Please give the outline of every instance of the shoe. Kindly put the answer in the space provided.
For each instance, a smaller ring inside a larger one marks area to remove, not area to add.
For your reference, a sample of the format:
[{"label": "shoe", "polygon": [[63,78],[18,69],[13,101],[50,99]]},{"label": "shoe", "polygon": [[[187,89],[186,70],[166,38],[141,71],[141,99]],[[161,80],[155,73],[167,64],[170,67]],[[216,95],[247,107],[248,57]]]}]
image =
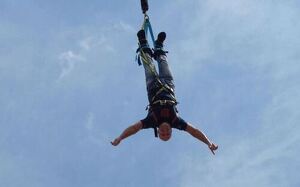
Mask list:
[{"label": "shoe", "polygon": [[138,31],[137,35],[139,42],[139,49],[137,50],[142,50],[143,52],[148,53],[152,58],[153,53],[148,44],[148,40],[147,42],[145,31],[143,29],[139,31]]},{"label": "shoe", "polygon": [[156,61],[160,55],[167,55],[165,54],[169,52],[165,51],[164,52],[163,45],[164,40],[165,42],[166,37],[166,33],[164,32],[160,32],[157,37],[157,40],[155,41],[154,48],[154,52],[153,56]]},{"label": "shoe", "polygon": [[157,40],[155,42],[155,48],[160,49],[162,50],[163,46],[163,43],[166,38],[166,33],[164,32],[160,32],[157,37]]},{"label": "shoe", "polygon": [[148,43],[146,38],[145,31],[143,30],[139,30],[141,31],[138,31],[137,35],[139,42],[139,43],[141,46],[146,45],[148,44],[146,43]]}]

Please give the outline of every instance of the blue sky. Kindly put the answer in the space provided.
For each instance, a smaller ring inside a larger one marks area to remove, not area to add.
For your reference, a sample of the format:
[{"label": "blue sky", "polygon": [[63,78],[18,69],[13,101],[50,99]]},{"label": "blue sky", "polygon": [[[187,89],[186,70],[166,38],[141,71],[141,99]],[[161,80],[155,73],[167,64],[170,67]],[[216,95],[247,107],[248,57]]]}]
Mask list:
[{"label": "blue sky", "polygon": [[136,34],[143,20],[138,0],[94,1],[29,1],[0,0],[0,186],[11,187],[97,187],[134,186],[196,187],[200,186],[249,187],[296,187],[300,186],[298,171],[300,164],[299,154],[300,92],[300,54],[300,20],[299,2],[295,0],[280,1],[236,0],[209,0],[199,1],[195,0],[151,1],[149,15],[156,34],[160,31],[167,31],[166,49],[170,51],[168,56],[175,79],[180,116],[202,130],[220,147],[214,157],[206,146],[184,132],[175,131],[171,140],[165,143],[154,138],[152,130],[144,130],[122,142],[118,147],[111,146],[109,142],[121,133],[123,129],[146,116],[145,108],[147,101],[143,69],[134,60],[137,43]]}]

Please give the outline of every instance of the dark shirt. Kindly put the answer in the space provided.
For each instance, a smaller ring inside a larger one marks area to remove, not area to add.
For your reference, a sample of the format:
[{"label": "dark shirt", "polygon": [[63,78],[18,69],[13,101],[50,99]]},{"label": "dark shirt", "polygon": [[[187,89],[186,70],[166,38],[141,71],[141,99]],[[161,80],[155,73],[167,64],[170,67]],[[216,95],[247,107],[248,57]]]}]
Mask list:
[{"label": "dark shirt", "polygon": [[181,130],[186,130],[187,124],[187,122],[177,115],[175,108],[175,106],[169,106],[165,105],[167,106],[159,106],[153,107],[150,109],[146,118],[142,120],[141,121],[143,125],[142,127],[143,129],[152,128],[158,128],[161,123],[166,122],[170,124],[172,128],[175,128]]}]

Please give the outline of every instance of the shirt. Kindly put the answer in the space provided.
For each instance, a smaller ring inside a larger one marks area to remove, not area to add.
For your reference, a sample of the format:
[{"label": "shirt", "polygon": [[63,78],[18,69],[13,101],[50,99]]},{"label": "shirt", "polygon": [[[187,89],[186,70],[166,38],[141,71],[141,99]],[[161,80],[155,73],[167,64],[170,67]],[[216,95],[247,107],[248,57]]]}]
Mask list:
[{"label": "shirt", "polygon": [[170,124],[172,128],[175,128],[181,130],[186,130],[187,124],[187,122],[177,115],[177,113],[175,109],[175,106],[169,106],[165,105],[167,106],[157,106],[150,109],[148,113],[147,117],[140,121],[143,123],[142,129],[153,128],[158,128],[161,123],[166,122]]}]

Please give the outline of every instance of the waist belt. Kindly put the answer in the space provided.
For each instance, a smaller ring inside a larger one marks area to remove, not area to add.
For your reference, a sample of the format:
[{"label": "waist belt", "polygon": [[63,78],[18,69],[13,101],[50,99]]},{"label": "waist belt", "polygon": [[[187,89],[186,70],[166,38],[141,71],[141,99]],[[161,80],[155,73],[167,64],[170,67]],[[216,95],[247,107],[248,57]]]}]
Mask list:
[{"label": "waist belt", "polygon": [[158,105],[156,104],[163,105],[175,105],[178,103],[176,101],[170,100],[156,100],[158,101],[154,101],[154,102],[150,104],[153,105]]},{"label": "waist belt", "polygon": [[[152,106],[162,106],[166,105],[173,106],[177,105],[178,103],[177,101],[169,100],[158,100],[156,101],[155,101],[152,103],[148,105],[147,105],[145,110],[150,110]],[[176,106],[175,108],[176,112],[178,112]]]},{"label": "waist belt", "polygon": [[162,93],[164,91],[168,92],[170,96],[171,98],[172,96],[172,100],[176,101],[176,98],[175,97],[173,88],[172,88],[167,84],[163,84],[158,78],[157,81],[159,85],[156,86],[159,88],[159,89],[152,98],[151,101],[154,102],[155,102],[156,99],[158,95]]}]

